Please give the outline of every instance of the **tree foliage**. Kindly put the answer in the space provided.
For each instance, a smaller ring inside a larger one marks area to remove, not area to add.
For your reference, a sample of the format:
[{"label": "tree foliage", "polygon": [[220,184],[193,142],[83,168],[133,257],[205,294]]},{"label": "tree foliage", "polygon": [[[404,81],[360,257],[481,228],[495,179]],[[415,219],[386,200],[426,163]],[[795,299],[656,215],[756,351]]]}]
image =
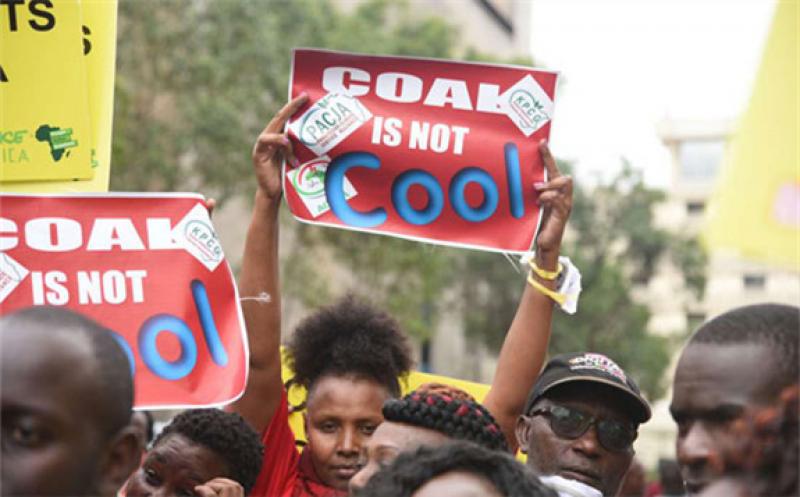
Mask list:
[{"label": "tree foliage", "polygon": [[335,8],[330,0],[221,0],[200,3],[189,0],[161,0],[157,2],[120,2],[112,188],[168,191],[203,188],[221,201],[252,188],[249,157],[252,143],[268,119],[286,100],[292,48],[319,47],[372,53],[409,54],[449,58],[456,31],[440,19],[414,17],[409,4],[379,0],[366,1],[349,13]]},{"label": "tree foliage", "polygon": [[[458,32],[444,20],[420,15],[410,3],[370,0],[348,9],[335,8],[332,0],[162,0],[120,2],[114,131],[112,188],[116,190],[165,191],[199,190],[222,201],[235,195],[251,196],[253,185],[250,158],[252,143],[268,119],[286,100],[291,52],[294,47],[318,47],[373,53],[452,58]],[[501,255],[437,247],[393,238],[301,225],[281,218],[296,247],[284,260],[282,291],[312,307],[323,304],[345,287],[352,287],[389,309],[412,335],[427,338],[444,306],[460,305],[468,335],[498,349],[515,310],[525,280]],[[564,249],[583,270],[584,289],[578,316],[556,318],[551,351],[586,350],[605,352],[624,364],[654,399],[662,393],[660,382],[670,351],[666,340],[647,334],[648,310],[631,299],[632,282],[646,282],[664,254],[671,254],[694,290],[703,292],[705,260],[696,243],[653,228],[652,208],[663,196],[644,186],[639,175],[628,165],[615,180],[590,192],[577,187],[570,240]],[[345,269],[350,278],[326,277],[319,267],[334,260]],[[465,58],[501,62],[472,50]]]},{"label": "tree foliage", "polygon": [[[249,156],[253,141],[267,120],[286,100],[292,48],[299,47],[320,47],[360,52],[450,58],[457,31],[442,19],[417,15],[408,3],[372,0],[360,4],[350,12],[334,8],[330,0],[222,0],[198,3],[187,0],[163,0],[159,2],[121,2],[120,8],[112,188],[147,191],[201,190],[222,202],[234,195],[251,193],[253,186]],[[285,262],[284,291],[312,307],[328,302],[332,291],[314,263],[327,250],[361,282],[355,288],[389,308],[412,334],[424,338],[435,323],[437,297],[448,284],[449,251],[402,240],[291,224],[297,246],[302,249],[289,254]]]},{"label": "tree foliage", "polygon": [[[663,192],[647,187],[643,182],[641,173],[625,161],[620,172],[609,182],[589,190],[577,181],[574,193],[574,205],[567,238],[562,249],[581,270],[583,291],[577,313],[572,316],[556,312],[550,354],[580,351],[593,351],[603,353],[618,361],[635,379],[653,401],[664,394],[664,373],[675,345],[669,338],[647,332],[650,313],[645,304],[634,300],[633,293],[636,284],[645,284],[653,276],[659,262],[669,261],[682,271],[687,286],[700,296],[704,288],[705,254],[696,241],[657,228],[653,220],[655,206],[665,198]],[[465,260],[468,267],[463,272],[472,276],[463,287],[467,333],[480,337],[492,348],[499,348],[521,293],[521,285],[509,285],[508,281],[522,280],[506,261],[483,254],[470,254]],[[562,170],[569,169],[569,164],[560,164]]]}]

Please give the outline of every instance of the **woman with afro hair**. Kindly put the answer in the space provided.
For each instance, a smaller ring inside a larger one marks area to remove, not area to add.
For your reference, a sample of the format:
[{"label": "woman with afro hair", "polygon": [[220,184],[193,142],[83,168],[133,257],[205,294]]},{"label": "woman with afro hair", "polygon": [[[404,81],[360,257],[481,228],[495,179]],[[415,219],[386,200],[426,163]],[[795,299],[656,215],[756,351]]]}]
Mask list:
[{"label": "woman with afro hair", "polygon": [[[288,421],[288,407],[281,372],[280,339],[280,302],[278,268],[278,216],[282,194],[281,164],[284,159],[296,164],[284,127],[289,118],[309,102],[303,93],[284,106],[265,127],[254,145],[252,157],[258,187],[245,246],[239,286],[244,317],[249,332],[250,370],[245,395],[231,407],[260,432],[266,449],[262,469],[251,496],[288,497],[340,497],[346,495],[349,481],[362,465],[366,442],[383,419],[383,402],[400,396],[398,378],[410,369],[409,349],[396,323],[390,317],[350,297],[320,311],[301,324],[288,348],[298,383],[308,389],[305,418],[307,445],[299,454]],[[495,376],[484,404],[496,421],[510,451],[516,450],[515,423],[543,364],[550,333],[553,302],[541,292],[527,285],[502,347]],[[548,171],[549,181],[532,185],[545,212],[537,239],[536,265],[546,272],[556,272],[561,241],[572,204],[572,179],[560,174],[545,142],[540,143],[540,153]],[[553,290],[556,282],[531,274],[540,286]]]}]

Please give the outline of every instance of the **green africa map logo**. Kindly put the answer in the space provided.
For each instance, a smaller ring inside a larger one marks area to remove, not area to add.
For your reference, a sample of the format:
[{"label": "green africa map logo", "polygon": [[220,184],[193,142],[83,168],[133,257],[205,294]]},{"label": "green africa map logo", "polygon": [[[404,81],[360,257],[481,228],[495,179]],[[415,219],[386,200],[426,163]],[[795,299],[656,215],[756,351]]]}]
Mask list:
[{"label": "green africa map logo", "polygon": [[48,143],[51,155],[54,161],[58,162],[64,155],[69,156],[69,149],[78,146],[78,141],[72,138],[73,128],[63,129],[45,124],[40,126],[36,131],[35,136],[38,141]]}]

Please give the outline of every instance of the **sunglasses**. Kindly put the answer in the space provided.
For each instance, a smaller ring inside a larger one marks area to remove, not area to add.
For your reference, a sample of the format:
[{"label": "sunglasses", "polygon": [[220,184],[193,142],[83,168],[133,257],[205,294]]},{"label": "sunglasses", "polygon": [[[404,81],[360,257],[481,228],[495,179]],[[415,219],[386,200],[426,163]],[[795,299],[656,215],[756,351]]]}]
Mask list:
[{"label": "sunglasses", "polygon": [[637,431],[632,425],[619,421],[596,417],[576,409],[558,405],[545,406],[531,411],[531,416],[543,415],[549,418],[551,430],[559,437],[572,440],[579,438],[593,425],[595,425],[598,441],[605,449],[615,452],[623,452],[629,450],[637,436]]}]

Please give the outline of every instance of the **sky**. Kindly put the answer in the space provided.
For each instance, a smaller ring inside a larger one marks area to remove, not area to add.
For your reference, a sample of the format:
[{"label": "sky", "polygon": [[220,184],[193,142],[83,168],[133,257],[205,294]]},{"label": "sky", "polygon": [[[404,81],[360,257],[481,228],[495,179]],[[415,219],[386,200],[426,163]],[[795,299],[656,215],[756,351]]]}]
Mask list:
[{"label": "sky", "polygon": [[531,48],[536,66],[559,71],[561,80],[557,91],[550,146],[558,157],[575,161],[577,179],[594,182],[615,172],[623,156],[644,171],[646,183],[665,188],[670,184],[670,157],[657,135],[657,123],[663,119],[700,120],[736,119],[747,104],[775,7],[774,0],[532,0]]}]

